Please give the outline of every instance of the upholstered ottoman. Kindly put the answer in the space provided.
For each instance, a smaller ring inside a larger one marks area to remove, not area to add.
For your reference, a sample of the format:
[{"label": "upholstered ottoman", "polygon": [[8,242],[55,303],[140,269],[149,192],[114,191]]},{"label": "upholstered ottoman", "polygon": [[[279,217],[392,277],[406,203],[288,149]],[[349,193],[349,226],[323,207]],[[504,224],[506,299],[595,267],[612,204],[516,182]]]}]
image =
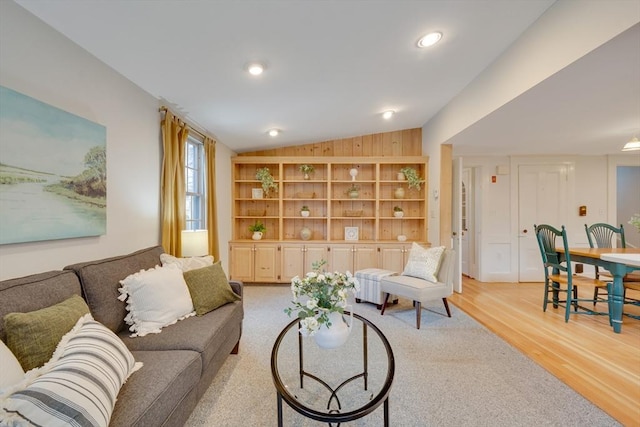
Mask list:
[{"label": "upholstered ottoman", "polygon": [[[360,284],[360,290],[355,293],[355,301],[360,304],[362,301],[369,302],[376,304],[378,309],[381,309],[384,301],[384,295],[380,288],[380,280],[389,276],[397,275],[398,273],[393,271],[375,268],[370,268],[366,269],[355,271],[355,276],[358,280]],[[393,297],[389,299],[393,300]]]}]

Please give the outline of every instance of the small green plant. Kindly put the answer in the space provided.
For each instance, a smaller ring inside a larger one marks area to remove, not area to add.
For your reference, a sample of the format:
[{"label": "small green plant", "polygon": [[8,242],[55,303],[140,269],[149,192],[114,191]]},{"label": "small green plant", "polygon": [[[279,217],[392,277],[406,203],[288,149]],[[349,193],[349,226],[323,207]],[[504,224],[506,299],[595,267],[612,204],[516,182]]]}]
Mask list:
[{"label": "small green plant", "polygon": [[265,232],[266,230],[266,228],[264,224],[260,221],[256,221],[254,224],[249,226],[249,230],[252,232]]},{"label": "small green plant", "polygon": [[421,185],[426,181],[420,177],[416,169],[407,166],[399,170],[402,172],[407,180],[409,189],[413,188],[419,191],[421,189]]},{"label": "small green plant", "polygon": [[305,174],[309,174],[313,173],[315,169],[313,165],[305,164],[303,164],[299,166],[299,170],[303,173]]},{"label": "small green plant", "polygon": [[301,208],[301,211],[309,211],[309,209],[307,205],[303,205]]},{"label": "small green plant", "polygon": [[403,212],[403,209],[399,206],[394,206],[393,211],[396,212]]},{"label": "small green plant", "polygon": [[351,184],[347,190],[345,191],[347,194],[353,192],[357,192],[360,190],[360,186],[356,184]]},{"label": "small green plant", "polygon": [[640,214],[634,214],[628,223],[632,225],[637,228],[638,232],[640,232]]},{"label": "small green plant", "polygon": [[264,192],[265,197],[269,197],[268,196],[271,190],[274,190],[274,192],[278,192],[278,185],[276,184],[274,179],[270,172],[269,167],[264,167],[257,169],[256,174],[256,179],[260,181]]}]

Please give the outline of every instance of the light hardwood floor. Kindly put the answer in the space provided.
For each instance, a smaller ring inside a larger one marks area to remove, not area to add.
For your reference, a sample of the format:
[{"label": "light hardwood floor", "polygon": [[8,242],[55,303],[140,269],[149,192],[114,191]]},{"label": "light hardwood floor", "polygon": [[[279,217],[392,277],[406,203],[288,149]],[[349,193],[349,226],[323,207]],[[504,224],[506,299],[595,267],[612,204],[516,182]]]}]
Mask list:
[{"label": "light hardwood floor", "polygon": [[[542,311],[543,283],[482,283],[466,277],[463,281],[463,293],[450,296],[448,300],[525,354],[586,398],[626,426],[640,426],[640,321],[624,316],[621,334],[615,334],[609,325],[607,316],[572,315],[569,322],[565,324],[563,308],[554,309],[550,304],[546,312]],[[580,289],[580,296],[593,295],[593,289]],[[638,306],[624,309],[639,315]],[[599,303],[598,308],[606,311],[606,305]]]}]

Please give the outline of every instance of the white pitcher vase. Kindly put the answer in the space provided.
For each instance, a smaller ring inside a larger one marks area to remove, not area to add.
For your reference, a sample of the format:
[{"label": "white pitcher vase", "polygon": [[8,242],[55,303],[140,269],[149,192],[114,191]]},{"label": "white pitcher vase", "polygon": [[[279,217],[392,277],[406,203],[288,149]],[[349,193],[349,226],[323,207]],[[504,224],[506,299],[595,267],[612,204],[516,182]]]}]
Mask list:
[{"label": "white pitcher vase", "polygon": [[324,323],[314,335],[315,340],[319,347],[327,349],[331,349],[336,348],[344,344],[347,340],[350,334],[353,324],[353,311],[349,310],[350,315],[348,324],[344,319],[342,313],[338,312],[330,312],[328,315],[331,325],[328,329]]}]

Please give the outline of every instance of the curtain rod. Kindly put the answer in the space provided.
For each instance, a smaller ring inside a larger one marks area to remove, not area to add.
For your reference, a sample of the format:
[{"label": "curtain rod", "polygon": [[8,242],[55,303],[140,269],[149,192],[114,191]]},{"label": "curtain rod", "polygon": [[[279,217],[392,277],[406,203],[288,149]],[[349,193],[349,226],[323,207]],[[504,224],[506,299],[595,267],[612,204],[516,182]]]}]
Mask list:
[{"label": "curtain rod", "polygon": [[216,138],[213,137],[198,129],[193,123],[179,115],[174,113],[165,106],[161,106],[159,109],[159,112],[171,112],[171,114],[177,117],[181,120],[185,122],[189,127],[189,131],[192,132],[196,133],[198,135],[203,138],[208,138],[214,140],[212,141],[216,141]]}]

